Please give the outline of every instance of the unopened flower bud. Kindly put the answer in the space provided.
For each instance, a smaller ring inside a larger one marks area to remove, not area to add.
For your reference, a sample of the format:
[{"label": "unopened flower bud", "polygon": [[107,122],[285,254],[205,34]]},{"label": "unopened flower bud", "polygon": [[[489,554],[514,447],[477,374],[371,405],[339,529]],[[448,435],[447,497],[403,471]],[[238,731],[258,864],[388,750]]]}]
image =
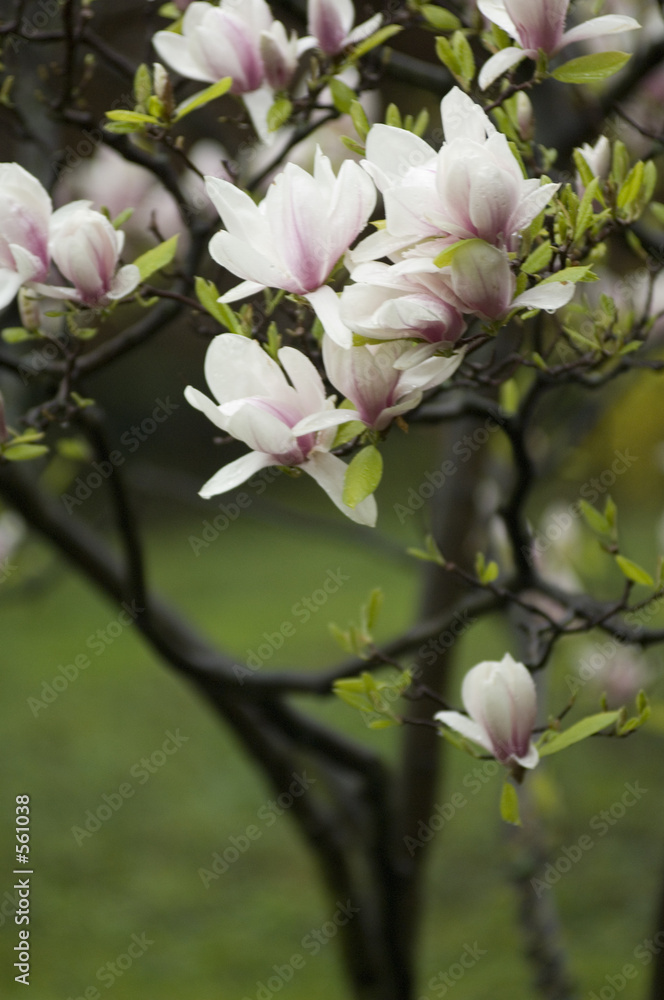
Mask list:
[{"label": "unopened flower bud", "polygon": [[532,103],[527,94],[523,91],[519,91],[516,96],[517,125],[520,136],[524,141],[529,141],[533,139],[534,133],[534,120]]},{"label": "unopened flower bud", "polygon": [[163,65],[159,63],[153,63],[153,78],[154,94],[162,103],[167,117],[171,116],[175,106],[174,98],[171,81],[167,72]]}]

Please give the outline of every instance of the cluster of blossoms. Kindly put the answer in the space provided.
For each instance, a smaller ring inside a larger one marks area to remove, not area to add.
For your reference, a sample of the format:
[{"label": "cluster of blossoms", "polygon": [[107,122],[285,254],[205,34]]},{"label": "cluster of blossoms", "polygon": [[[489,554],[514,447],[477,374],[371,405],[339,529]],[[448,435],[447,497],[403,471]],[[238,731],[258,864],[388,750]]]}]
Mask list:
[{"label": "cluster of blossoms", "polygon": [[308,0],[309,35],[299,39],[296,32],[289,33],[280,21],[275,20],[265,0],[223,0],[218,7],[206,2],[195,2],[186,8],[180,33],[161,31],[154,36],[153,43],[161,59],[184,77],[192,80],[214,82],[230,75],[233,81],[231,92],[241,97],[259,136],[267,140],[266,116],[276,93],[288,89],[296,74],[300,57],[308,49],[317,48],[327,55],[335,55],[354,42],[372,33],[381,23],[382,15],[377,15],[352,31],[355,14],[352,0]]},{"label": "cluster of blossoms", "polygon": [[[125,235],[116,229],[104,215],[93,209],[90,201],[75,201],[53,212],[51,197],[35,177],[16,163],[0,164],[0,308],[4,308],[14,297],[22,285],[50,298],[67,299],[87,307],[104,306],[130,293],[139,283],[139,271],[134,265],[118,266]],[[71,282],[71,286],[44,283],[49,275],[52,262],[63,278]]]},{"label": "cluster of blossoms", "polygon": [[[555,310],[571,300],[573,285],[564,281],[536,284],[517,296],[509,254],[518,249],[520,232],[546,207],[559,185],[525,179],[504,135],[497,132],[482,108],[456,87],[442,101],[441,109],[446,141],[438,152],[408,130],[377,124],[368,133],[364,162],[345,161],[336,177],[329,161],[318,149],[313,175],[289,162],[259,205],[226,179],[207,178],[207,190],[226,228],[214,236],[209,247],[213,259],[243,281],[221,297],[226,304],[271,287],[307,299],[323,326],[322,357],[328,381],[345,396],[350,408],[335,408],[336,399],[326,397],[317,371],[301,351],[286,347],[278,353],[285,372],[254,343],[234,334],[220,334],[211,346],[205,373],[217,404],[190,387],[186,398],[230,434],[248,444],[255,452],[222,469],[202,489],[205,497],[233,488],[265,464],[296,466],[314,477],[344,513],[360,523],[375,524],[376,506],[371,496],[353,508],[342,502],[346,465],[330,452],[338,425],[356,420],[375,432],[384,431],[394,418],[418,406],[424,392],[435,388],[451,377],[463,358],[462,336],[471,318],[500,323],[512,310],[539,308]],[[384,227],[349,249],[366,225],[380,191],[386,214]],[[353,280],[339,296],[327,282],[343,257]],[[455,250],[450,266],[437,266],[436,257],[450,246]]]}]

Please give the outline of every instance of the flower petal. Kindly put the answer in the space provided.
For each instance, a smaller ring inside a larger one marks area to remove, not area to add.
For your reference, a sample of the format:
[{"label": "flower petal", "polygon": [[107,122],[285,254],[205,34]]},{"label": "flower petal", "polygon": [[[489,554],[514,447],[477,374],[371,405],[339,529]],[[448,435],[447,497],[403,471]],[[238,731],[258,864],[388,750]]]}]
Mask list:
[{"label": "flower petal", "polygon": [[495,80],[506,72],[520,63],[529,53],[518,47],[509,47],[499,51],[488,60],[482,67],[478,78],[478,82],[481,90],[487,89]]},{"label": "flower petal", "polygon": [[332,288],[328,286],[324,286],[306,294],[305,298],[310,302],[326,333],[338,344],[343,347],[350,347],[352,343],[352,333],[341,320],[340,313],[339,298]]},{"label": "flower petal", "polygon": [[467,716],[455,711],[442,711],[435,714],[434,719],[442,723],[457,732],[464,737],[479,745],[486,750],[491,753],[493,752],[491,745],[482,727]]},{"label": "flower petal", "polygon": [[377,508],[375,499],[373,495],[360,502],[355,508],[351,508],[342,501],[344,482],[347,467],[341,459],[327,452],[316,452],[300,467],[323,488],[337,508],[352,520],[359,524],[374,527],[377,519]]},{"label": "flower petal", "polygon": [[603,15],[584,22],[572,28],[563,34],[559,48],[564,47],[572,43],[601,35],[618,33],[637,29],[642,26],[632,17],[621,15]]},{"label": "flower petal", "polygon": [[261,469],[275,464],[272,456],[258,452],[252,451],[223,467],[208,480],[199,491],[199,495],[206,499],[219,494],[224,493],[235,488],[243,483]]}]

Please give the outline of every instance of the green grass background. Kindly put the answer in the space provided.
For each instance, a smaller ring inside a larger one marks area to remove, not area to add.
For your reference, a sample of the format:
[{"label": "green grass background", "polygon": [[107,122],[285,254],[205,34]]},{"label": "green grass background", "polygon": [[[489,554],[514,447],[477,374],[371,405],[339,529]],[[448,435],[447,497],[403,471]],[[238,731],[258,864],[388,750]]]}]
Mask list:
[{"label": "green grass background", "polygon": [[[287,813],[268,829],[256,817],[272,794],[198,695],[154,658],[130,626],[36,719],[27,704],[66,662],[87,649],[88,638],[114,620],[118,612],[34,539],[21,553],[19,570],[0,595],[0,755],[0,897],[12,887],[14,795],[31,795],[31,939],[33,954],[31,996],[37,1000],[84,997],[86,988],[126,1000],[254,1000],[260,985],[299,951],[306,934],[330,920],[337,906],[321,892],[317,871]],[[187,538],[199,531],[211,508],[175,509],[171,518],[149,516],[148,566],[151,579],[214,640],[221,641],[241,659],[287,620],[297,629],[263,669],[288,663],[310,670],[340,658],[326,622],[348,623],[373,585],[381,584],[386,596],[378,638],[392,636],[414,619],[420,589],[419,564],[402,556],[406,542],[421,542],[423,524],[419,516],[402,527],[388,517],[387,533],[369,542],[367,535],[337,527],[330,538],[291,519],[282,523],[259,503],[196,557]],[[621,799],[626,782],[638,781],[647,792],[554,888],[566,948],[583,998],[630,962],[639,973],[620,994],[626,1000],[646,998],[649,971],[633,957],[635,948],[653,932],[656,895],[663,872],[664,779],[660,717],[646,729],[625,742],[594,740],[544,762],[528,783],[552,858],[589,831],[592,817]],[[442,996],[428,983],[455,963],[467,944],[487,952],[448,994],[470,1000],[511,1000],[534,997],[516,918],[518,902],[510,874],[523,862],[522,847],[498,816],[499,776],[475,795],[467,791],[473,760],[450,748],[439,804],[461,790],[469,801],[431,841],[421,945],[419,997]],[[347,998],[336,942],[331,941],[280,991],[291,1000]],[[625,523],[626,553],[651,565],[661,484],[645,440],[640,454],[651,464],[645,502]],[[344,705],[312,701],[303,706],[390,757],[396,753],[400,733],[371,731]],[[458,674],[481,658],[502,656],[510,641],[503,624],[493,619],[473,629],[461,645]],[[205,888],[197,871],[253,823],[262,835],[221,877]],[[136,793],[91,837],[77,845],[71,831],[127,780]],[[351,578],[307,624],[297,623],[293,605],[320,586],[331,568]],[[129,773],[139,760],[159,749],[168,730],[178,730],[189,739],[143,786]],[[134,933],[154,942],[108,990],[96,977],[99,969],[125,952]],[[23,996],[10,968],[18,930],[7,916],[0,926],[2,997]],[[431,462],[428,446],[411,454],[409,474],[388,479],[382,503],[387,512]],[[577,660],[581,647],[570,642],[562,649],[549,683],[552,712],[568,698],[564,677]],[[286,483],[274,488],[279,502],[299,501],[300,484]],[[604,437],[604,457],[625,442],[617,431]],[[603,567],[601,584],[617,594],[621,582]],[[590,686],[581,694],[580,711],[598,705]],[[623,501],[633,497],[634,478],[621,488]],[[542,508],[552,497],[547,490],[534,504]],[[571,485],[588,478],[569,471]],[[591,563],[578,553],[580,573]],[[594,455],[596,469],[607,459]]]}]

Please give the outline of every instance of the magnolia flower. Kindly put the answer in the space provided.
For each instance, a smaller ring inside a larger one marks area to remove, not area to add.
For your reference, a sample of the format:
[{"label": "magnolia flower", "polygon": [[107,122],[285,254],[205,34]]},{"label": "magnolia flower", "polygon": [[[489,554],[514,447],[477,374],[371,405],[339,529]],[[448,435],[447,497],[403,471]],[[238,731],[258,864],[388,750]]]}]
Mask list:
[{"label": "magnolia flower", "polygon": [[242,97],[259,137],[267,142],[271,137],[267,129],[266,115],[273,102],[273,87],[283,87],[289,83],[301,53],[314,44],[312,38],[298,39],[292,35],[289,40],[282,23],[275,21],[265,0],[223,0],[218,7],[206,2],[194,2],[186,9],[182,23],[182,33],[162,31],[156,33],[152,41],[161,59],[186,78],[208,82],[215,82],[227,76],[233,77],[231,92]]},{"label": "magnolia flower", "polygon": [[350,331],[340,322],[335,292],[324,285],[337,262],[364,227],[375,203],[376,193],[371,180],[358,164],[346,160],[335,178],[329,159],[317,148],[313,176],[290,162],[269,188],[263,201],[257,206],[249,196],[227,181],[207,177],[207,190],[227,229],[214,235],[209,246],[212,257],[232,273],[246,280],[221,297],[223,302],[231,302],[268,287],[279,288],[308,298],[330,335],[345,345],[351,345]]},{"label": "magnolia flower", "polygon": [[316,40],[321,50],[328,55],[336,55],[348,46],[367,38],[380,27],[383,15],[377,14],[351,31],[355,18],[355,10],[352,0],[308,0],[308,31]]},{"label": "magnolia flower", "polygon": [[136,288],[140,280],[139,268],[132,264],[118,268],[118,260],[124,244],[124,233],[115,229],[105,216],[92,209],[90,201],[75,201],[57,210],[52,216],[50,230],[50,249],[53,260],[64,277],[72,282],[73,288],[44,285],[35,286],[40,293],[56,298],[77,299],[87,306],[101,306],[125,296]]},{"label": "magnolia flower", "polygon": [[50,197],[38,180],[22,167],[15,163],[2,163],[0,167],[0,308],[4,308],[13,299],[21,285],[29,281],[39,281],[45,278],[49,268],[48,237],[52,206]]},{"label": "magnolia flower", "polygon": [[451,242],[477,237],[510,250],[515,249],[518,235],[543,209],[560,185],[542,184],[536,179],[525,179],[504,135],[498,132],[480,106],[455,86],[441,101],[441,112],[446,141],[437,155],[427,143],[403,129],[379,124],[370,128],[366,145],[367,159],[362,163],[384,195],[386,228],[367,238],[350,255],[354,263],[396,253],[424,239],[441,236]]},{"label": "magnolia flower", "polygon": [[512,272],[505,252],[479,240],[471,240],[459,248],[454,255],[451,266],[442,270],[441,276],[449,282],[448,295],[460,311],[473,313],[486,320],[500,320],[511,310],[521,308],[555,310],[568,303],[575,293],[574,283],[567,281],[544,282],[526,290],[515,298],[516,280]]},{"label": "magnolia flower", "polygon": [[189,403],[204,413],[218,428],[249,445],[253,451],[221,468],[201,489],[200,495],[206,498],[234,489],[261,469],[273,465],[299,467],[317,482],[341,511],[356,522],[374,526],[377,514],[375,500],[370,496],[351,509],[342,500],[346,465],[330,451],[337,425],[358,418],[354,410],[334,410],[334,398],[326,398],[322,382],[315,368],[302,352],[286,346],[277,352],[282,368],[253,340],[234,334],[221,334],[212,340],[206,356],[205,369],[206,379],[216,399],[216,403],[190,385],[184,392]]},{"label": "magnolia flower", "polygon": [[477,5],[481,13],[519,43],[519,47],[513,46],[502,49],[490,58],[481,69],[478,80],[481,89],[486,89],[500,76],[527,57],[537,61],[539,49],[551,56],[570,44],[601,35],[633,30],[641,26],[633,17],[621,15],[606,15],[590,19],[565,32],[564,28],[570,0],[477,0]]},{"label": "magnolia flower", "polygon": [[508,653],[499,661],[485,661],[472,668],[465,676],[462,687],[462,700],[467,714],[451,711],[441,711],[434,718],[490,752],[499,763],[509,766],[517,764],[525,768],[534,768],[539,760],[539,754],[531,739],[536,716],[536,692],[532,676],[523,664],[515,661]]},{"label": "magnolia flower", "polygon": [[352,273],[355,284],[345,286],[341,296],[341,320],[354,332],[370,339],[389,340],[403,338],[415,338],[434,343],[453,343],[462,335],[466,325],[460,312],[450,302],[447,286],[440,276],[440,270],[430,261],[405,260],[395,265],[373,262],[359,265]]},{"label": "magnolia flower", "polygon": [[326,372],[331,382],[355,407],[361,421],[377,430],[384,430],[394,418],[418,406],[424,391],[439,385],[450,377],[458,367],[462,359],[461,353],[448,357],[430,357],[430,351],[403,341],[346,348],[340,346],[326,335],[323,341],[323,358]]}]

